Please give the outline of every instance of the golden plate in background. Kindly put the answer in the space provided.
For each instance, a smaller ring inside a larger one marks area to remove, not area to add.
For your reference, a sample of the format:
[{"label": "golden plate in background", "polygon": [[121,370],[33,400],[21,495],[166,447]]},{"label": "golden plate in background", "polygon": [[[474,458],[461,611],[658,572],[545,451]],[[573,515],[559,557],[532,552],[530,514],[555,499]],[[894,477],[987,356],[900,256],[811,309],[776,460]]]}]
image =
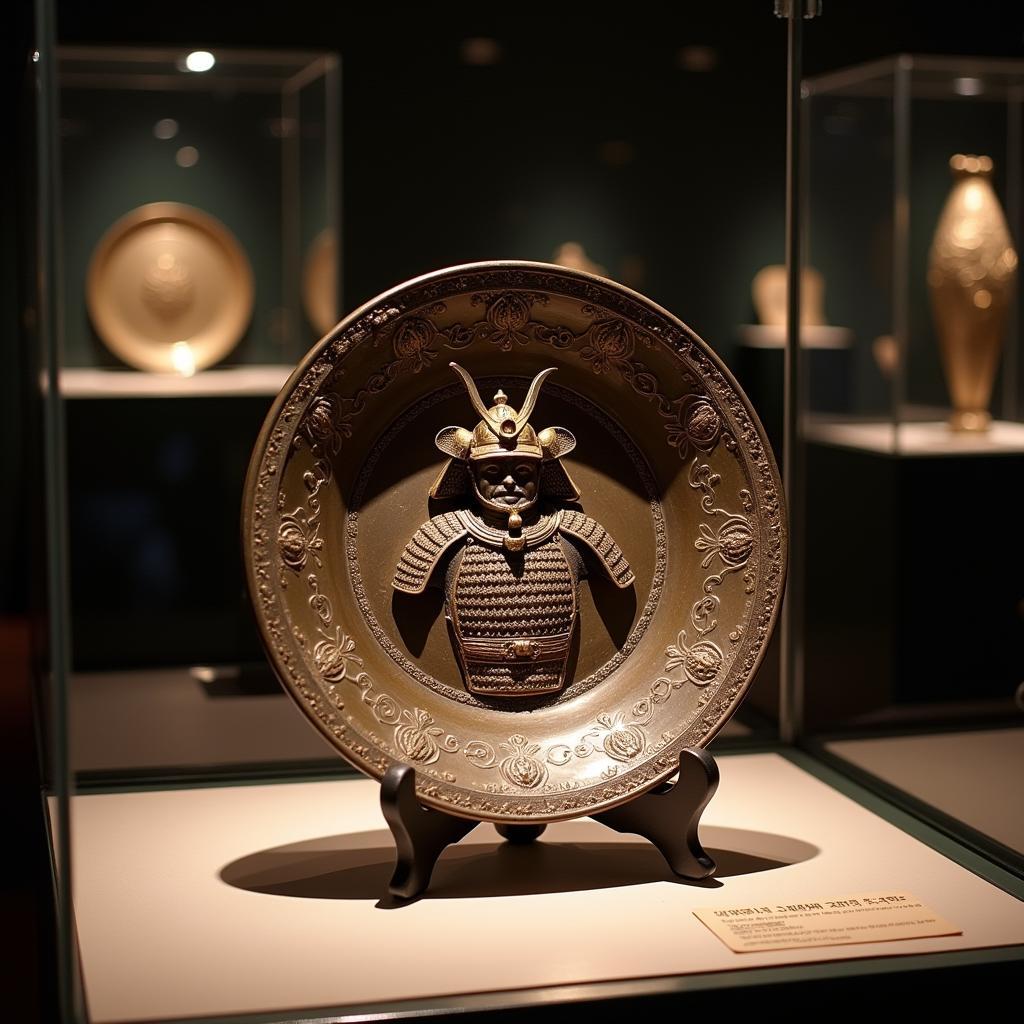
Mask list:
[{"label": "golden plate in background", "polygon": [[246,331],[253,309],[253,277],[249,262],[238,241],[220,221],[202,211],[180,203],[160,202],[141,206],[115,222],[96,247],[89,266],[86,293],[89,314],[98,336],[117,357],[139,370],[190,375],[228,356]]},{"label": "golden plate in background", "polygon": [[[786,559],[786,528],[779,475],[757,416],[718,357],[685,325],[644,297],[604,279],[546,264],[503,262],[456,267],[418,278],[384,294],[347,317],[308,354],[277,398],[255,448],[244,493],[243,530],[248,581],[265,645],[282,683],[321,732],[352,764],[378,779],[396,762],[414,766],[422,803],[462,816],[497,821],[550,821],[600,812],[653,787],[674,774],[682,746],[707,744],[736,709],[762,659],[781,601]],[[556,424],[573,432],[578,446],[561,461],[581,493],[578,509],[601,524],[620,545],[636,578],[625,590],[594,574],[578,589],[579,618],[564,687],[555,694],[497,699],[468,691],[448,632],[441,595],[398,593],[391,582],[406,543],[423,522],[448,508],[426,496],[444,461],[433,439],[448,424],[472,428],[478,418],[448,363],[463,364],[487,398],[500,387],[518,409],[535,374],[550,365],[558,369],[541,391],[531,421],[537,430]]]},{"label": "golden plate in background", "polygon": [[303,267],[302,286],[303,307],[307,318],[319,335],[325,335],[337,322],[339,317],[337,298],[338,249],[334,232],[328,227],[318,234],[309,247]]}]

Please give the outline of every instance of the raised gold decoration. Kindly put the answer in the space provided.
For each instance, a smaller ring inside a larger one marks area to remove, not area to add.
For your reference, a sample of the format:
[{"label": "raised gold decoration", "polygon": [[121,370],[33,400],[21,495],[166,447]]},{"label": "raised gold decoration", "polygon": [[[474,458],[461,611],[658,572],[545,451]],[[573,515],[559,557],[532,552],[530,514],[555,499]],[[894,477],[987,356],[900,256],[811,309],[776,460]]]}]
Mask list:
[{"label": "raised gold decoration", "polygon": [[115,355],[136,369],[189,376],[223,359],[235,347],[247,328],[253,309],[253,280],[249,263],[236,239],[221,222],[201,211],[179,203],[159,202],[137,208],[113,224],[95,249],[88,272],[86,295],[90,318],[99,337]]},{"label": "raised gold decoration", "polygon": [[[311,350],[276,401],[252,456],[242,522],[248,580],[265,646],[282,683],[326,738],[358,768],[379,779],[396,762],[416,767],[416,796],[425,805],[466,817],[502,822],[553,821],[610,809],[672,776],[682,747],[706,745],[735,710],[763,656],[782,596],[787,536],[778,475],[759,422],[724,366],[703,341],[670,314],[623,286],[544,263],[502,262],[455,267],[403,284],[351,314]],[[476,426],[467,423],[467,397],[476,410]],[[437,448],[450,460],[438,471]]]},{"label": "raised gold decoration", "polygon": [[451,498],[466,490],[472,493],[474,507],[434,517],[419,528],[402,553],[392,584],[397,591],[421,594],[444,558],[445,610],[469,692],[491,696],[528,696],[561,690],[577,619],[577,586],[587,571],[584,555],[592,552],[598,566],[619,589],[633,585],[634,575],[617,544],[599,524],[581,512],[559,509],[554,503],[578,500],[580,493],[559,460],[574,450],[577,439],[564,427],[548,427],[537,433],[529,423],[545,378],[556,368],[545,369],[533,379],[520,412],[499,389],[488,409],[467,371],[452,361],[481,420],[472,431],[453,425],[440,430],[434,444],[450,458],[429,491],[432,498]]},{"label": "raised gold decoration", "polygon": [[1007,314],[1016,281],[1017,259],[1003,212],[991,184],[993,164],[989,157],[957,154],[950,161],[954,184],[939,219],[931,249],[927,276],[935,325],[938,333],[944,371],[953,406],[950,424],[955,431],[984,431],[992,421],[988,409],[1006,327]]}]

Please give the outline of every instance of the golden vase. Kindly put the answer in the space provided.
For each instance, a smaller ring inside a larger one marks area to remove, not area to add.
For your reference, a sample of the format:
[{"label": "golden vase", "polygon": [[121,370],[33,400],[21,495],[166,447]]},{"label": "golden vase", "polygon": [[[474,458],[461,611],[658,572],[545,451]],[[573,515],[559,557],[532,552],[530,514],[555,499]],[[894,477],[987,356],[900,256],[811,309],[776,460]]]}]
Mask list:
[{"label": "golden vase", "polygon": [[938,222],[931,248],[927,276],[945,376],[953,407],[949,425],[959,431],[985,431],[989,426],[991,418],[988,408],[1005,331],[1007,315],[1015,284],[1017,261],[1006,220],[991,183],[992,161],[988,156],[957,155],[949,160],[954,183]]}]

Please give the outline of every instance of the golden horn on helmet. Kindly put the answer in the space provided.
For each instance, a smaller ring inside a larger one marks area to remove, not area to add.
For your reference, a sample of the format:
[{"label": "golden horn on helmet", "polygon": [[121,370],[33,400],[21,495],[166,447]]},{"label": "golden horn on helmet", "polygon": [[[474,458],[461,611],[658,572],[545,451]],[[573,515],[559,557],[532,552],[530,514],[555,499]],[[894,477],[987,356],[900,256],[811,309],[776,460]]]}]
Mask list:
[{"label": "golden horn on helmet", "polygon": [[531,384],[522,408],[518,414],[518,422],[525,425],[533,411],[542,385],[544,381],[551,373],[555,372],[556,367],[549,367],[537,374]]},{"label": "golden horn on helmet", "polygon": [[508,420],[500,422],[493,417],[481,397],[474,381],[467,371],[453,360],[449,365],[460,377],[466,387],[471,403],[475,410],[492,429],[494,433],[508,440],[514,439],[527,424],[535,406],[544,380],[555,371],[555,367],[546,368],[537,374],[531,383],[522,408],[516,415],[514,427],[511,431],[512,421]]},{"label": "golden horn on helmet", "polygon": [[467,390],[472,405],[476,412],[486,421],[497,429],[497,425],[489,414],[488,406],[482,400],[474,381],[467,371],[456,362],[452,361],[448,364],[461,378]]}]

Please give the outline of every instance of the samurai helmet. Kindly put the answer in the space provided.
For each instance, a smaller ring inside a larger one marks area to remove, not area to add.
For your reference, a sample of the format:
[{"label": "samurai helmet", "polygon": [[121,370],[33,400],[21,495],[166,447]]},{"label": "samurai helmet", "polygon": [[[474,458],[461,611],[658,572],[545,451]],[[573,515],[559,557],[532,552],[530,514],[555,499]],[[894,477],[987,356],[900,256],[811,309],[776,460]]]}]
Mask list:
[{"label": "samurai helmet", "polygon": [[444,427],[436,436],[435,445],[450,458],[430,489],[431,498],[450,498],[471,488],[482,505],[496,511],[508,512],[507,506],[493,505],[479,493],[472,471],[472,462],[506,457],[541,461],[541,477],[538,492],[552,498],[575,501],[581,493],[558,460],[575,448],[576,438],[567,428],[549,427],[537,432],[528,421],[534,409],[544,380],[557,368],[551,367],[539,372],[529,386],[522,408],[518,411],[510,405],[508,397],[499,388],[489,408],[482,399],[475,383],[466,370],[454,361],[449,365],[464,382],[472,407],[482,417],[473,430],[455,426]]}]

